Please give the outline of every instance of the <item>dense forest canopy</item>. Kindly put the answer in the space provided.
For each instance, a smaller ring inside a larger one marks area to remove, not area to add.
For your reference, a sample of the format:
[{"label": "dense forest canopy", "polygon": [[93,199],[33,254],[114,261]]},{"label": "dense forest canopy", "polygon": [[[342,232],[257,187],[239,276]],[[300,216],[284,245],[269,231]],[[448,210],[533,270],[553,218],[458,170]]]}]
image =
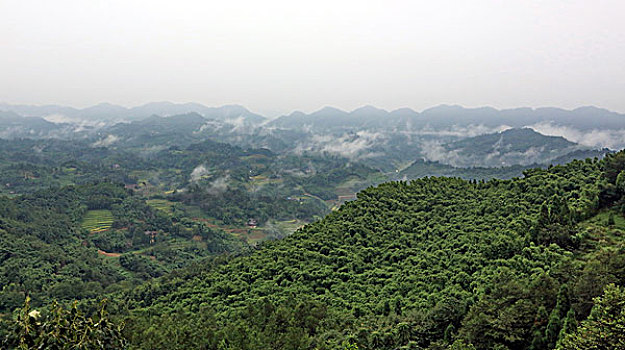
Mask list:
[{"label": "dense forest canopy", "polygon": [[[603,215],[602,201],[619,202],[609,176],[612,163],[624,156],[620,154],[603,162],[588,160],[548,169],[527,171],[523,179],[477,182],[451,178],[427,178],[410,182],[392,182],[360,192],[356,200],[283,240],[267,243],[250,255],[184,274],[162,277],[119,297],[130,310],[127,334],[137,344],[147,342],[150,347],[175,346],[149,328],[157,321],[172,332],[203,322],[203,332],[187,334],[189,346],[219,347],[222,343],[234,348],[337,348],[346,341],[364,349],[395,348],[444,348],[454,343],[470,344],[480,349],[500,348],[521,349],[553,348],[565,335],[560,333],[566,317],[573,318],[569,323],[586,318],[592,306],[592,298],[601,295],[604,285],[622,281],[624,264],[618,253],[623,249],[621,242],[603,246],[595,246],[596,235],[609,235],[599,218]],[[592,273],[584,259],[608,267]]]}]

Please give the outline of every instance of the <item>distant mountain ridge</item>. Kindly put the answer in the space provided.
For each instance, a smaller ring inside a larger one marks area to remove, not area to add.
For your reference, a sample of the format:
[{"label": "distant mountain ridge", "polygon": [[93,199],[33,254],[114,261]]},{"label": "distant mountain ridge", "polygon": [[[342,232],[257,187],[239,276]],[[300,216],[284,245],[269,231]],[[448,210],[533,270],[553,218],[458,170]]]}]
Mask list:
[{"label": "distant mountain ridge", "polygon": [[[401,108],[390,111],[367,105],[348,112],[340,109],[329,106],[308,114],[300,111],[296,111],[267,122],[268,127],[293,128],[309,127],[326,129],[336,127],[346,127],[357,128],[378,127],[395,128],[408,126],[414,128],[430,127],[435,128],[469,124],[491,126],[507,125],[511,127],[522,127],[538,123],[553,122],[584,130],[597,129],[618,129],[625,128],[625,115],[594,106],[585,106],[570,110],[554,107],[499,109],[489,107],[467,108],[457,105],[441,105],[429,108],[419,112],[409,108]],[[250,111],[241,105],[226,105],[218,107],[210,107],[197,103],[175,103],[164,101],[149,103],[139,106],[129,108],[108,103],[103,103],[82,109],[59,105],[19,105],[0,103],[0,111],[12,112],[27,117],[44,117],[52,115],[61,115],[71,118],[81,118],[89,120],[139,120],[155,115],[166,117],[180,114],[197,113],[209,119],[226,120],[241,118],[247,122],[258,123],[266,122],[268,118]]]},{"label": "distant mountain ridge", "polygon": [[72,119],[115,121],[126,120],[139,120],[147,118],[153,115],[157,115],[165,117],[169,116],[192,113],[197,113],[208,119],[225,120],[241,118],[244,121],[252,123],[260,123],[264,121],[265,117],[251,112],[242,106],[236,105],[227,105],[219,107],[210,107],[197,103],[188,103],[178,104],[170,102],[153,102],[144,105],[128,108],[122,106],[104,103],[81,109],[71,107],[55,105],[46,105],[40,106],[22,105],[0,104],[0,111],[10,111],[26,117],[46,117],[56,115],[60,115]]},{"label": "distant mountain ridge", "polygon": [[443,128],[453,126],[480,125],[492,127],[503,125],[517,128],[535,124],[553,122],[561,125],[573,127],[583,130],[600,129],[620,129],[625,128],[625,115],[593,106],[582,107],[571,110],[551,107],[537,108],[520,108],[499,110],[491,107],[467,108],[456,105],[441,105],[424,110],[420,113],[408,108],[404,108],[388,111],[370,106],[362,107],[349,112],[330,107],[325,107],[313,113],[294,112],[271,121],[267,124],[275,127],[288,128],[311,127],[317,129],[330,129],[338,127],[351,128],[383,127],[390,129],[402,127],[417,128]]}]

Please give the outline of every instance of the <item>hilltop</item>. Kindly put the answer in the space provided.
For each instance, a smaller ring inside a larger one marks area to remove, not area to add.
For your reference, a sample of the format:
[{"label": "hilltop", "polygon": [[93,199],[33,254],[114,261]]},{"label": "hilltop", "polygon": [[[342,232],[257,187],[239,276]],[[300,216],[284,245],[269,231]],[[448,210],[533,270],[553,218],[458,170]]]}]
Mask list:
[{"label": "hilltop", "polygon": [[438,160],[457,167],[498,167],[509,165],[545,164],[556,158],[584,148],[559,136],[548,136],[541,134],[530,128],[519,128],[517,129],[508,129],[501,132],[481,135],[464,139],[446,144],[440,149],[426,149],[426,155],[433,160]]}]

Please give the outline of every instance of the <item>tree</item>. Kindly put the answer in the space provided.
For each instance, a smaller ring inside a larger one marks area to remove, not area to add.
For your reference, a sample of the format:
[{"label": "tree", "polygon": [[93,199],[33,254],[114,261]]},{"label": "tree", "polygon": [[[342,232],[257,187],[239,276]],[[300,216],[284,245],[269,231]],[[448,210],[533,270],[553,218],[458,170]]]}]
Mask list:
[{"label": "tree", "polygon": [[624,192],[625,194],[625,171],[621,171],[618,175],[616,179],[616,187],[619,192],[623,194]]},{"label": "tree", "polygon": [[564,350],[609,349],[614,350],[625,349],[625,288],[618,287],[613,284],[610,284],[605,288],[603,296],[595,298],[595,304],[588,319],[582,322],[575,332],[564,337],[558,349]]},{"label": "tree", "polygon": [[623,170],[625,170],[625,152],[622,151],[615,154],[608,155],[605,157],[604,168],[604,175],[607,180],[611,183],[616,185],[618,177]]},{"label": "tree", "polygon": [[27,297],[24,304],[12,326],[12,331],[2,343],[2,348],[15,349],[74,349],[78,350],[87,349],[126,349],[126,341],[121,334],[123,325],[116,325],[109,319],[105,308],[106,300],[102,301],[98,312],[92,318],[85,315],[78,309],[76,301],[68,311],[55,302],[50,307],[48,312],[44,314],[30,308],[30,297]]},{"label": "tree", "polygon": [[557,341],[558,337],[562,324],[560,316],[558,306],[552,310],[549,319],[545,333],[546,342],[549,344],[548,348],[554,348],[555,342]]},{"label": "tree", "polygon": [[463,340],[458,340],[448,347],[448,350],[473,350],[477,349],[472,345],[473,344],[467,343]]},{"label": "tree", "polygon": [[561,329],[558,336],[558,341],[556,344],[556,348],[559,348],[563,340],[567,335],[572,334],[576,330],[577,326],[577,321],[575,317],[575,312],[573,308],[570,308],[566,315]]},{"label": "tree", "polygon": [[535,318],[531,336],[532,338],[529,349],[534,350],[546,349],[547,340],[543,328],[547,318],[547,312],[544,306],[540,306],[538,309],[537,314]]},{"label": "tree", "polygon": [[609,215],[608,214],[607,224],[608,226],[612,226],[616,224],[615,223],[614,215],[611,211]]},{"label": "tree", "polygon": [[565,323],[568,316],[567,310],[570,310],[570,306],[569,293],[567,285],[562,285],[559,290],[557,298],[557,302],[555,308],[550,312],[549,319],[545,332],[546,340],[550,349],[554,348],[559,338],[559,336],[563,327],[563,319]]}]

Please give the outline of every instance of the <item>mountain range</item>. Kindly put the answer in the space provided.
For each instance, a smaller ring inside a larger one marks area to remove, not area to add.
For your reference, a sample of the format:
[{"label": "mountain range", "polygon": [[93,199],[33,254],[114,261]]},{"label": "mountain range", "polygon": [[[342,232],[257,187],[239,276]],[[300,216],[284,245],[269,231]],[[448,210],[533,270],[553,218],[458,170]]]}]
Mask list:
[{"label": "mountain range", "polygon": [[[404,108],[388,111],[367,105],[349,112],[332,107],[326,107],[308,114],[298,111],[268,121],[269,126],[284,128],[297,128],[305,125],[313,128],[330,129],[336,127],[374,128],[378,127],[393,128],[409,123],[412,128],[430,127],[435,128],[457,125],[484,125],[490,127],[505,125],[512,127],[518,127],[547,122],[552,122],[577,128],[583,130],[625,128],[625,115],[593,106],[585,106],[570,110],[552,107],[532,108],[497,109],[490,107],[468,108],[457,105],[440,105],[418,112],[409,108]],[[174,103],[165,101],[148,103],[143,105],[129,108],[108,103],[102,103],[82,109],[59,105],[23,105],[0,103],[0,111],[9,111],[27,117],[47,117],[55,115],[74,119],[97,120],[139,120],[154,115],[169,116],[194,112],[210,119],[223,120],[242,118],[246,121],[256,123],[267,122],[268,118],[252,112],[240,105],[227,105],[219,107],[210,107],[197,103]]]},{"label": "mountain range", "polygon": [[83,109],[61,106],[33,106],[0,104],[0,138],[52,138],[93,140],[94,145],[123,145],[138,149],[164,148],[173,145],[187,145],[207,139],[233,144],[241,147],[266,148],[279,153],[328,153],[363,163],[386,172],[403,169],[418,159],[422,159],[456,167],[497,167],[515,165],[545,164],[578,151],[587,156],[591,150],[600,158],[606,148],[614,150],[625,147],[625,115],[594,107],[583,107],[572,110],[553,108],[524,108],[501,110],[488,107],[477,108],[443,105],[419,112],[406,108],[388,111],[371,106],[365,106],[349,112],[330,107],[311,113],[296,112],[270,120],[241,106],[208,107],[197,103],[176,104],[169,102],[158,102],[130,108],[108,104],[101,104]]},{"label": "mountain range", "polygon": [[208,107],[198,103],[188,103],[178,104],[170,102],[154,102],[130,108],[108,103],[103,103],[81,109],[57,105],[47,105],[43,106],[0,104],[0,111],[10,111],[26,117],[45,117],[62,122],[91,121],[106,121],[139,120],[155,115],[164,116],[164,117],[195,112],[209,119],[224,120],[241,118],[247,122],[259,123],[264,121],[265,117],[251,112],[242,106],[234,105],[229,105],[218,107]]},{"label": "mountain range", "polygon": [[388,111],[370,106],[362,107],[349,112],[330,107],[326,107],[312,113],[294,112],[271,121],[269,125],[277,127],[292,128],[307,126],[319,129],[343,128],[347,127],[360,129],[373,127],[394,128],[405,126],[409,129],[432,128],[443,128],[452,126],[481,125],[492,127],[507,125],[511,127],[520,127],[542,123],[551,122],[584,130],[607,128],[625,128],[625,115],[591,106],[568,110],[557,108],[523,108],[499,110],[490,107],[472,108],[466,108],[455,105],[441,105],[418,112],[408,108],[403,108],[392,111]]}]

